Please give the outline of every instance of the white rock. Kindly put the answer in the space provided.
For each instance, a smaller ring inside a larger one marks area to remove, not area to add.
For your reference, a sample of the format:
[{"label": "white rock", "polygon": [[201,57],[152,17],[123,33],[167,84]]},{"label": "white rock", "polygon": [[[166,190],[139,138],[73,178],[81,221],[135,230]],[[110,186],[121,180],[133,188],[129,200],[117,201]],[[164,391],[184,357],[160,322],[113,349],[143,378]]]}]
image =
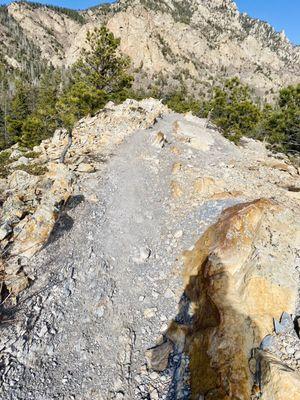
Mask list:
[{"label": "white rock", "polygon": [[163,324],[160,329],[160,333],[165,333],[168,329],[168,324]]},{"label": "white rock", "polygon": [[46,325],[43,325],[43,326],[39,332],[38,331],[38,336],[41,337],[43,337],[48,331],[48,329]]},{"label": "white rock", "polygon": [[10,164],[11,169],[12,168],[15,168],[22,165],[28,165],[30,161],[27,157],[23,156],[21,156],[18,160]]},{"label": "white rock", "polygon": [[156,315],[157,309],[158,308],[147,308],[149,309],[145,309],[144,312],[144,316],[146,319],[150,319],[154,317]]},{"label": "white rock", "polygon": [[80,164],[79,164],[76,170],[79,172],[86,173],[90,173],[95,172],[95,168],[92,164],[82,163]]},{"label": "white rock", "polygon": [[16,159],[22,156],[22,152],[20,150],[16,149],[12,151],[10,155],[9,159]]},{"label": "white rock", "polygon": [[134,257],[133,260],[135,263],[140,264],[144,263],[149,258],[151,254],[151,250],[147,247],[141,247],[139,250],[139,255],[138,257]]},{"label": "white rock", "polygon": [[149,379],[155,380],[159,378],[159,374],[156,372],[151,372],[149,376],[151,378]]},{"label": "white rock", "polygon": [[159,395],[157,390],[155,388],[150,394],[150,399],[153,400],[159,400]]},{"label": "white rock", "polygon": [[169,299],[174,297],[174,292],[169,288],[165,291],[164,296],[166,299]]},{"label": "white rock", "polygon": [[178,230],[174,235],[174,238],[178,239],[182,237],[183,235],[183,231],[182,230]]},{"label": "white rock", "polygon": [[298,350],[297,350],[294,355],[294,356],[296,360],[300,360],[300,351]]}]

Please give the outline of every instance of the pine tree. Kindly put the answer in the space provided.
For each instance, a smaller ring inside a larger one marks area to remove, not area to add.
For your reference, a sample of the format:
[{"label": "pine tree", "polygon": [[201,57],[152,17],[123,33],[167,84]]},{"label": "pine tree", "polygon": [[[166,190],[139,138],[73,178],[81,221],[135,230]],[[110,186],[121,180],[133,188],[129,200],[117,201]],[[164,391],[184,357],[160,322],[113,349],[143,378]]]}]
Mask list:
[{"label": "pine tree", "polygon": [[272,144],[275,149],[295,153],[300,153],[300,84],[293,86],[288,86],[287,88],[283,88],[279,93],[277,104],[273,107],[269,107],[263,112],[262,125],[260,136]]},{"label": "pine tree", "polygon": [[7,132],[6,121],[8,106],[9,99],[8,98],[8,75],[6,71],[4,60],[0,57],[0,150],[8,146],[9,142],[8,134]]},{"label": "pine tree", "polygon": [[76,121],[85,116],[93,113],[97,111],[105,105],[108,100],[108,96],[104,91],[98,90],[93,90],[86,82],[79,81],[71,85],[61,97],[58,101],[56,105],[57,114],[61,125],[68,129],[72,129]]},{"label": "pine tree", "polygon": [[132,78],[127,72],[129,65],[129,59],[119,53],[119,48],[120,40],[115,37],[105,26],[87,33],[87,45],[88,49],[83,50],[80,58],[75,64],[72,69],[72,80],[71,84],[57,103],[57,109],[62,125],[70,129],[78,119],[88,114],[92,114],[102,108],[108,100],[119,101],[124,100],[128,90],[132,84]]},{"label": "pine tree", "polygon": [[10,109],[6,118],[7,130],[9,137],[10,141],[15,142],[19,142],[21,138],[22,134],[23,125],[25,120],[30,113],[32,105],[31,102],[31,86],[23,81],[19,79],[16,83],[16,90],[10,105]]},{"label": "pine tree", "polygon": [[231,140],[238,142],[243,135],[247,136],[251,136],[256,126],[260,119],[260,108],[252,101],[250,90],[248,86],[241,84],[238,78],[233,78],[226,81],[223,87],[215,87],[213,97],[209,103],[207,109],[211,110],[211,117],[214,122],[218,126],[223,130],[225,136]]},{"label": "pine tree", "polygon": [[58,100],[60,77],[58,73],[48,69],[42,77],[39,86],[37,93],[37,98],[34,110],[24,121],[22,128],[22,135],[20,139],[24,146],[31,147],[40,143],[44,139],[50,137],[58,126],[58,117],[56,108],[56,104]]},{"label": "pine tree", "polygon": [[81,57],[73,68],[73,73],[76,81],[82,81],[94,89],[103,91],[107,94],[115,94],[121,91],[125,88],[131,87],[132,81],[132,77],[127,73],[130,63],[129,58],[119,54],[120,39],[114,37],[114,36],[107,28],[103,26],[87,33],[86,43],[87,45],[87,49],[83,49]]}]

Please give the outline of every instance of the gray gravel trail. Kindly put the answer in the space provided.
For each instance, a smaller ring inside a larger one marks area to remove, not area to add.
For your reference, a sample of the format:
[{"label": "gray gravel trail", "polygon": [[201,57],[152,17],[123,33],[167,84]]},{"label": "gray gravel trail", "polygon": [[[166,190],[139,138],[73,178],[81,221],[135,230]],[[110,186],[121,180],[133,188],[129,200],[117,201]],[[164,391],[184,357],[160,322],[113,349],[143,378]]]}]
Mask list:
[{"label": "gray gravel trail", "polygon": [[[147,371],[145,364],[145,350],[153,346],[176,315],[183,289],[181,276],[182,266],[180,255],[184,249],[191,247],[206,227],[216,220],[221,210],[239,200],[212,201],[190,207],[183,211],[178,212],[170,190],[173,163],[179,161],[199,168],[231,158],[236,152],[220,135],[216,137],[216,144],[209,153],[194,150],[181,143],[177,144],[181,151],[180,157],[170,151],[174,139],[173,126],[175,121],[184,117],[172,114],[159,121],[153,129],[136,132],[121,144],[109,161],[101,166],[101,170],[80,182],[78,192],[59,222],[45,249],[36,257],[29,269],[37,277],[30,289],[21,296],[19,307],[14,316],[18,322],[3,331],[6,341],[2,366],[2,384],[0,395],[1,400],[40,400],[161,399],[178,399],[178,387],[183,385],[182,399],[189,398],[189,388],[177,380],[183,379],[178,371],[183,355],[174,350],[167,370],[160,374]],[[151,144],[157,130],[161,130],[167,135],[168,143],[165,148],[157,148]],[[183,375],[188,376],[188,359]]]}]

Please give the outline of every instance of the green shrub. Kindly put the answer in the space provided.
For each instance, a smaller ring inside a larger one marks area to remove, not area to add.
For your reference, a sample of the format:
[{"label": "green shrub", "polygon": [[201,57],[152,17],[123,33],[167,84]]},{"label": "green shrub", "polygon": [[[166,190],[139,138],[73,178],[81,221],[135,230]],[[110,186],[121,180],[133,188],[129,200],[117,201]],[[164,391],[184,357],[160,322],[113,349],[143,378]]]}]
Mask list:
[{"label": "green shrub", "polygon": [[210,110],[209,114],[212,120],[217,126],[221,128],[225,136],[229,139],[237,143],[243,135],[246,136],[253,136],[253,133],[257,125],[260,120],[261,114],[259,107],[252,99],[250,91],[248,86],[244,85],[236,78],[233,78],[226,81],[223,87],[216,87],[214,90],[212,99],[207,104],[206,110]]},{"label": "green shrub", "polygon": [[7,168],[10,162],[9,158],[11,154],[11,151],[9,150],[5,150],[7,151],[1,151],[0,154],[0,178],[4,178],[8,176],[9,172],[9,169]]},{"label": "green shrub", "polygon": [[45,174],[48,170],[46,166],[41,164],[29,164],[27,165],[23,164],[14,169],[24,171],[30,174],[31,175],[40,176]]},{"label": "green shrub", "polygon": [[167,96],[166,97],[163,101],[169,108],[178,113],[182,113],[191,112],[196,115],[201,116],[203,112],[203,108],[204,104],[199,100],[194,99],[188,96],[185,89],[181,91],[178,91]]}]

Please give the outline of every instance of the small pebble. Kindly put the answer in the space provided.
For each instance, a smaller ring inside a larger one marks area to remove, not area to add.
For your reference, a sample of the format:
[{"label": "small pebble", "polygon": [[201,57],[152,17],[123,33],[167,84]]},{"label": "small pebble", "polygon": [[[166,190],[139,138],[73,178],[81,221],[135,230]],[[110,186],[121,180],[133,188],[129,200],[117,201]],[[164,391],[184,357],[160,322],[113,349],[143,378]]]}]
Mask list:
[{"label": "small pebble", "polygon": [[158,308],[148,308],[150,309],[145,309],[144,312],[144,316],[146,319],[150,319],[154,317],[156,315],[157,309]]},{"label": "small pebble", "polygon": [[182,237],[183,235],[183,231],[182,230],[178,230],[174,235],[174,238],[178,239]]},{"label": "small pebble", "polygon": [[151,380],[157,380],[159,377],[158,373],[154,372],[151,372],[149,376]]}]

